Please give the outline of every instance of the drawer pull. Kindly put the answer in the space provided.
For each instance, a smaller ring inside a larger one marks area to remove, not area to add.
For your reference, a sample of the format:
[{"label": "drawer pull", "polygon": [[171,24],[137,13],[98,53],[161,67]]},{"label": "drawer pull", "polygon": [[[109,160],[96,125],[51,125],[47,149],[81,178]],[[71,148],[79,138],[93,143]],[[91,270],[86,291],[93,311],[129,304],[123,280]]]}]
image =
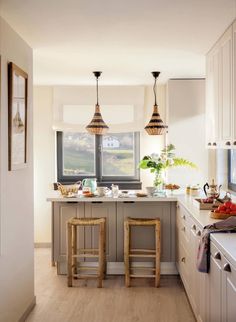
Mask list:
[{"label": "drawer pull", "polygon": [[231,268],[229,264],[227,263],[226,263],[223,268],[223,270],[227,272],[231,272]]},{"label": "drawer pull", "polygon": [[185,263],[186,260],[185,257],[182,257],[181,260],[181,262]]},{"label": "drawer pull", "polygon": [[93,204],[100,204],[104,202],[101,201],[92,201]]},{"label": "drawer pull", "polygon": [[220,252],[216,252],[214,255],[214,258],[218,260],[221,260],[221,256]]},{"label": "drawer pull", "polygon": [[181,218],[185,220],[186,219],[185,215],[181,215]]},{"label": "drawer pull", "polygon": [[209,141],[208,146],[211,146],[211,143]]},{"label": "drawer pull", "polygon": [[196,230],[196,225],[194,223],[191,228],[192,230]]},{"label": "drawer pull", "polygon": [[211,145],[216,146],[217,146],[217,143],[215,142]]},{"label": "drawer pull", "polygon": [[185,232],[185,227],[183,227],[182,226],[181,231]]},{"label": "drawer pull", "polygon": [[124,201],[123,203],[129,204],[134,203],[136,202],[132,201]]},{"label": "drawer pull", "polygon": [[225,144],[225,145],[230,146],[231,145],[230,141],[227,141]]},{"label": "drawer pull", "polygon": [[197,236],[201,236],[201,231],[198,231],[197,234]]}]

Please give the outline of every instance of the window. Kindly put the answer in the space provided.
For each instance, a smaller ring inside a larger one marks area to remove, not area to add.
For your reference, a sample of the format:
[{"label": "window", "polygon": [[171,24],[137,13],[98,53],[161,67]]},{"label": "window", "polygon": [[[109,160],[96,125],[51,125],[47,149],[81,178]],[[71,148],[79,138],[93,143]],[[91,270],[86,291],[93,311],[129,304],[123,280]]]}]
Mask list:
[{"label": "window", "polygon": [[59,182],[69,183],[81,180],[86,177],[97,177],[99,183],[109,184],[113,182],[123,182],[123,188],[131,188],[136,189],[141,188],[139,181],[139,171],[137,167],[139,162],[139,132],[117,133],[112,133],[102,136],[97,135],[95,136],[85,133],[71,132],[57,132],[57,157],[58,179]]},{"label": "window", "polygon": [[236,150],[229,150],[228,153],[228,188],[231,190],[236,192]]}]

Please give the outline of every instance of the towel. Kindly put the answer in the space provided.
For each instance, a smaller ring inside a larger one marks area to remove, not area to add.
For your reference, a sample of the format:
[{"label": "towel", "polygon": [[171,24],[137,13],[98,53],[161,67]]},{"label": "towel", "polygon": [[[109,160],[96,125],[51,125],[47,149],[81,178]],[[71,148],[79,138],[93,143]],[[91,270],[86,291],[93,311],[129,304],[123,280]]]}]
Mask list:
[{"label": "towel", "polygon": [[208,273],[210,268],[210,234],[213,233],[229,233],[236,232],[236,216],[232,216],[228,218],[219,222],[215,223],[212,225],[208,225],[204,227],[199,245],[197,257],[197,268],[199,272]]}]

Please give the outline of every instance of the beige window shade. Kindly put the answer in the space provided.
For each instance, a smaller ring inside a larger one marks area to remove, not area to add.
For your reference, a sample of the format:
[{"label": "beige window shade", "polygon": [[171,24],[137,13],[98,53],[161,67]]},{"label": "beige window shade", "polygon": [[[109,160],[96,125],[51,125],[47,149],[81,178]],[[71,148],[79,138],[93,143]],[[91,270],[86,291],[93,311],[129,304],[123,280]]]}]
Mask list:
[{"label": "beige window shade", "polygon": [[[113,87],[104,87],[99,91],[103,94],[100,100],[101,111],[104,121],[109,125],[109,132],[114,133],[133,131],[142,131],[143,125],[144,87],[121,87],[122,86]],[[63,131],[71,131],[86,132],[85,126],[91,121],[95,109],[94,102],[94,88],[90,87],[55,87],[53,100],[54,112],[53,129]]]}]

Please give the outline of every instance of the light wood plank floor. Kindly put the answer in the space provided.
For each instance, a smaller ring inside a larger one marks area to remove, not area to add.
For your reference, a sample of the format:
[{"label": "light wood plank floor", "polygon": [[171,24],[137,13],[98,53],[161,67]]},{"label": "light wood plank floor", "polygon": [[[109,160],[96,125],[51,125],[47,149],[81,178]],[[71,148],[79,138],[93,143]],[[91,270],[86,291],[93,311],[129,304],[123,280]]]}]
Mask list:
[{"label": "light wood plank floor", "polygon": [[104,288],[100,289],[96,288],[96,282],[91,280],[87,283],[84,281],[76,281],[77,286],[72,288],[67,287],[65,276],[57,276],[55,268],[50,267],[50,249],[36,249],[35,254],[35,289],[37,300],[37,305],[28,318],[26,322],[132,322],[191,322],[196,321],[194,317],[186,296],[181,282],[179,278],[174,276],[161,276],[161,286],[159,289],[152,287],[152,281],[148,280],[135,280],[135,287],[127,288],[124,287],[124,278],[121,276],[112,276],[107,278],[104,282]]}]

